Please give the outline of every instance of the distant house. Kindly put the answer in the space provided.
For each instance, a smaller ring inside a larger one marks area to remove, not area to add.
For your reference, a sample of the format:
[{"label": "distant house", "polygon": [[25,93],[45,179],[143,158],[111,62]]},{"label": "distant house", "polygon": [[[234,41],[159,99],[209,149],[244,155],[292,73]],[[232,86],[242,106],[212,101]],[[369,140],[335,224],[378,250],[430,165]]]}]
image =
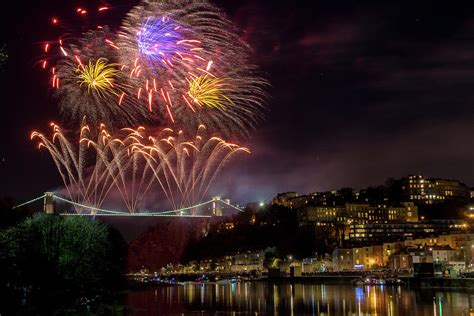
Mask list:
[{"label": "distant house", "polygon": [[424,247],[420,247],[408,248],[407,250],[411,257],[412,261],[413,264],[424,263],[431,263],[433,262],[433,258],[432,254],[429,249],[430,248]]},{"label": "distant house", "polygon": [[444,245],[442,246],[433,246],[432,249],[432,256],[434,261],[436,262],[447,263],[452,261],[456,261],[457,257],[456,255],[457,253],[456,249],[452,248],[448,245]]},{"label": "distant house", "polygon": [[389,265],[390,269],[394,270],[408,270],[413,268],[413,262],[409,252],[405,249],[401,249],[393,253],[389,258]]},{"label": "distant house", "polygon": [[332,254],[333,260],[333,265],[334,271],[338,271],[351,270],[353,269],[354,260],[353,259],[353,249],[351,248],[335,248]]}]

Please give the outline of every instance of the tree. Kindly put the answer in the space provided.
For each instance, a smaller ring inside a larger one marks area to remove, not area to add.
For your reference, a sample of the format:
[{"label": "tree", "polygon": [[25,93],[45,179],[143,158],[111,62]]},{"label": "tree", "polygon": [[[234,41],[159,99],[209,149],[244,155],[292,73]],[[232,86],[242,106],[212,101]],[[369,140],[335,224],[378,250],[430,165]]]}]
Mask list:
[{"label": "tree", "polygon": [[79,293],[98,291],[108,288],[110,280],[121,279],[126,251],[120,251],[123,240],[115,235],[113,240],[107,227],[103,224],[81,217],[66,217],[42,214],[37,214],[24,222],[0,232],[0,286],[10,292],[14,289],[31,288],[31,299],[43,302],[45,297],[55,298],[59,301],[58,297],[72,298]]}]

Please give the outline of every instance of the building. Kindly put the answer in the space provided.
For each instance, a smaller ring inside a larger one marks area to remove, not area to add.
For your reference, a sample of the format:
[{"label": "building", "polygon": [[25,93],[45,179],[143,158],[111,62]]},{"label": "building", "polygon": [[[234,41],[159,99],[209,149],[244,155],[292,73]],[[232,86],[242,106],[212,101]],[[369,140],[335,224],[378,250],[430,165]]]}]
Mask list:
[{"label": "building", "polygon": [[470,197],[470,189],[465,184],[455,180],[451,180],[435,178],[426,178],[422,175],[411,175],[406,178],[402,179],[402,193],[404,200],[418,202],[416,203],[433,204],[449,200],[458,200],[468,202]]},{"label": "building", "polygon": [[263,271],[263,265],[265,257],[265,252],[263,251],[252,252],[248,251],[250,252],[239,253],[234,256],[234,261],[231,267],[231,271],[239,273],[244,272],[259,271]]},{"label": "building", "polygon": [[353,263],[353,249],[351,248],[338,248],[336,247],[333,252],[332,254],[333,260],[333,267],[334,271],[344,271],[351,270],[354,268]]},{"label": "building", "polygon": [[286,192],[282,193],[278,193],[272,200],[272,204],[274,205],[278,205],[290,208],[292,207],[292,199],[293,199],[299,196],[297,192]]},{"label": "building", "polygon": [[422,237],[428,237],[436,235],[445,235],[453,233],[465,233],[470,231],[470,226],[465,222],[457,220],[434,220],[432,221],[396,223],[372,223],[362,224],[354,223],[349,226],[349,240],[374,243],[378,242],[404,240],[414,239]]},{"label": "building", "polygon": [[339,206],[308,206],[298,210],[297,214],[299,223],[311,224],[315,224],[319,222],[344,222],[344,217],[345,207]]},{"label": "building", "polygon": [[383,246],[379,245],[375,245],[373,246],[369,246],[357,248],[353,248],[353,267],[356,269],[374,269],[379,268],[383,266]]},{"label": "building", "polygon": [[433,246],[432,249],[432,256],[434,261],[436,262],[447,263],[455,261],[458,261],[459,258],[458,258],[456,249],[451,248],[449,245],[444,245],[440,246]]},{"label": "building", "polygon": [[466,263],[469,267],[473,267],[474,265],[474,240],[468,240],[470,241],[465,241],[465,243],[462,249],[463,249],[465,259]]},{"label": "building", "polygon": [[474,234],[468,233],[466,234],[456,234],[442,235],[438,236],[437,240],[436,240],[435,244],[442,245],[448,245],[452,248],[456,249],[463,248],[467,242],[474,241]]},{"label": "building", "polygon": [[403,242],[386,242],[382,244],[382,252],[383,250],[382,257],[382,264],[383,266],[387,266],[389,264],[389,260],[390,256],[396,252],[404,247]]},{"label": "building", "polygon": [[300,225],[323,225],[329,223],[333,224],[337,223],[344,224],[358,223],[361,224],[370,223],[409,222],[418,222],[418,207],[412,202],[405,202],[398,206],[376,205],[347,203],[343,206],[308,206],[298,209],[297,214]]},{"label": "building", "polygon": [[359,223],[388,222],[418,222],[418,207],[411,202],[405,202],[400,206],[393,206],[381,205],[371,206],[367,204],[346,204],[346,212],[345,217]]},{"label": "building", "polygon": [[407,250],[412,260],[413,265],[414,264],[423,263],[433,263],[433,259],[432,252],[426,245],[425,247],[421,247],[407,248]]},{"label": "building", "polygon": [[389,268],[394,271],[401,270],[409,270],[413,268],[413,264],[412,259],[409,253],[406,249],[401,249],[391,255],[389,259]]}]

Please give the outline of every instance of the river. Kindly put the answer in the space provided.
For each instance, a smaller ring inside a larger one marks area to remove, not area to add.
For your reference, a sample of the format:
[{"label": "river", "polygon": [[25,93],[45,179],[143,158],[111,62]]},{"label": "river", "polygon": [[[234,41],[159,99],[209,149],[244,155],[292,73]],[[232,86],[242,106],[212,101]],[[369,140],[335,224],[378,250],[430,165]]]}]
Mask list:
[{"label": "river", "polygon": [[413,289],[402,286],[395,286],[357,287],[349,285],[296,284],[272,284],[264,282],[244,282],[229,284],[201,284],[191,283],[183,285],[163,286],[152,289],[128,292],[126,305],[133,308],[132,315],[189,315],[193,314],[208,315],[212,314],[225,315],[251,314],[256,315],[369,315],[435,315],[439,316],[452,315],[474,315],[474,291],[459,290]]}]

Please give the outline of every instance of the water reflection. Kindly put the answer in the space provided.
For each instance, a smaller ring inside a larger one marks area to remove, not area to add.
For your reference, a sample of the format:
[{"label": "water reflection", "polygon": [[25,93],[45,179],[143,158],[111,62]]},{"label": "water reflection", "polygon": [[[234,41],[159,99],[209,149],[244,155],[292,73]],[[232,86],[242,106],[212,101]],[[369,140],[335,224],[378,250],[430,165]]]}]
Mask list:
[{"label": "water reflection", "polygon": [[231,315],[241,313],[285,315],[406,315],[414,316],[419,315],[469,315],[474,316],[474,293],[458,291],[414,290],[402,287],[356,287],[345,285],[295,284],[273,284],[262,282],[246,282],[229,284],[188,284],[180,286],[164,286],[151,290],[132,292],[128,293],[127,304],[135,309],[134,315],[181,314],[189,314],[199,312],[203,314],[227,314]]}]

